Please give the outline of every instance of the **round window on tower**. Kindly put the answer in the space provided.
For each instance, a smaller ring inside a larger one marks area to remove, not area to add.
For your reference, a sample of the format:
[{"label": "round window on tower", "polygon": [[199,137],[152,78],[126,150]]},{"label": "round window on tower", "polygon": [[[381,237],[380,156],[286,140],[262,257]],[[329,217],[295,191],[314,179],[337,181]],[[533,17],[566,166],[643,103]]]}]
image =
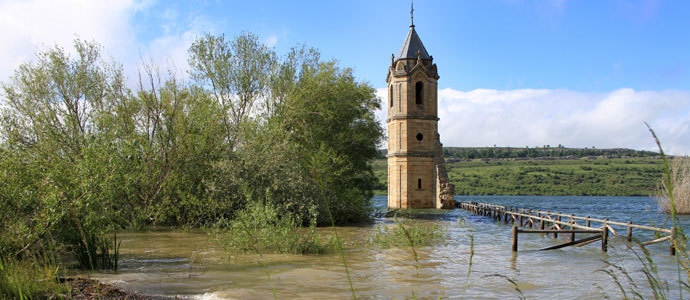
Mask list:
[{"label": "round window on tower", "polygon": [[422,133],[418,133],[416,136],[416,138],[418,141],[422,141],[423,139],[423,135]]}]

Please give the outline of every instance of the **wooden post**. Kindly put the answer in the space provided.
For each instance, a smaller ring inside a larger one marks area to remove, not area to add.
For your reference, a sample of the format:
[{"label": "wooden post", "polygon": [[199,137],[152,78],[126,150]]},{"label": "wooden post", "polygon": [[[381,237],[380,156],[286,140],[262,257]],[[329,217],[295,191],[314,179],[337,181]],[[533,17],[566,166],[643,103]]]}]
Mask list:
[{"label": "wooden post", "polygon": [[545,229],[545,224],[544,220],[545,216],[540,220],[540,229],[543,230]]},{"label": "wooden post", "polygon": [[[557,239],[558,237],[558,233],[554,232],[554,239]],[[562,213],[558,212],[559,216],[558,214],[558,221],[561,221],[561,217],[560,214]],[[556,224],[554,221],[554,225]]]},{"label": "wooden post", "polygon": [[517,226],[513,226],[512,229],[512,238],[513,236],[512,250],[513,252],[517,252],[518,250],[518,230]]},{"label": "wooden post", "polygon": [[[576,223],[574,218],[574,214],[571,214],[569,223],[572,224]],[[575,241],[575,232],[571,233],[570,242]],[[572,225],[570,227],[571,230],[574,229]]]},{"label": "wooden post", "polygon": [[629,220],[628,224],[627,233],[627,239],[629,243],[631,240],[632,234],[632,230],[631,223]]},{"label": "wooden post", "polygon": [[590,227],[590,216],[588,216],[587,215],[586,220],[585,226]]},{"label": "wooden post", "polygon": [[606,220],[603,225],[602,232],[602,240],[601,238],[602,243],[601,245],[602,251],[606,252],[607,251],[607,247],[608,233],[607,220]]},{"label": "wooden post", "polygon": [[671,230],[670,247],[670,255],[675,256],[676,252],[675,246],[675,227],[672,227]]}]

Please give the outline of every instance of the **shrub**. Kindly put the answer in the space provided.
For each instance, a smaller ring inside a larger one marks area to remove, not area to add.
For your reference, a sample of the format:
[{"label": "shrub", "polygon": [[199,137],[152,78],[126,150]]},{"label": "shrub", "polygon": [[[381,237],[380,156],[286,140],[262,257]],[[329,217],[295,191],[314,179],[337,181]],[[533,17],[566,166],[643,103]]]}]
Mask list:
[{"label": "shrub", "polygon": [[244,210],[239,211],[231,221],[222,221],[213,228],[210,233],[215,241],[228,251],[233,252],[254,253],[258,254],[271,253],[316,254],[326,253],[327,248],[316,233],[315,222],[307,229],[300,228],[294,217],[283,212],[274,205],[269,203],[264,204],[258,201],[251,201]]}]

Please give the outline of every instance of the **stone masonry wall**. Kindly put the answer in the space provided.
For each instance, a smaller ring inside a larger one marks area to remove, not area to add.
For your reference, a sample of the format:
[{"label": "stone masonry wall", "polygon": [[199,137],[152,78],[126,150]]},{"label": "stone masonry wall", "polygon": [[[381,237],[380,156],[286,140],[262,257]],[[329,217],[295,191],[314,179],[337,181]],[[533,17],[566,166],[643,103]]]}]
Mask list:
[{"label": "stone masonry wall", "polygon": [[436,208],[441,209],[450,209],[454,208],[454,200],[455,186],[450,183],[445,166],[445,162],[443,157],[442,144],[440,141],[440,136],[437,132],[436,137],[436,151],[434,157],[434,161],[437,177],[437,183]]}]

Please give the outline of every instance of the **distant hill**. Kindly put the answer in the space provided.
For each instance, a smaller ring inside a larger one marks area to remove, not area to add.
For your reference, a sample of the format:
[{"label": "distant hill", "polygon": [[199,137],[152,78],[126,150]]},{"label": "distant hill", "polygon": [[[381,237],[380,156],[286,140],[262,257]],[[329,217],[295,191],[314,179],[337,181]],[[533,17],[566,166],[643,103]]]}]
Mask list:
[{"label": "distant hill", "polygon": [[[657,157],[658,153],[650,151],[645,151],[622,148],[605,149],[593,148],[567,148],[560,145],[556,147],[546,146],[538,147],[443,147],[444,158],[449,159],[511,159],[509,158],[518,159],[561,158],[565,159],[593,157],[620,158],[649,157]],[[384,159],[386,155],[386,149],[380,149],[380,158]]]},{"label": "distant hill", "polygon": [[[649,196],[656,192],[663,170],[662,162],[657,153],[649,151],[641,151],[629,149],[612,149],[549,147],[530,148],[498,147],[447,147],[443,149],[450,181],[456,186],[456,195],[585,195],[620,196]],[[371,162],[379,182],[375,192],[382,195],[387,192],[387,172],[386,151],[382,150],[378,159]]]}]

